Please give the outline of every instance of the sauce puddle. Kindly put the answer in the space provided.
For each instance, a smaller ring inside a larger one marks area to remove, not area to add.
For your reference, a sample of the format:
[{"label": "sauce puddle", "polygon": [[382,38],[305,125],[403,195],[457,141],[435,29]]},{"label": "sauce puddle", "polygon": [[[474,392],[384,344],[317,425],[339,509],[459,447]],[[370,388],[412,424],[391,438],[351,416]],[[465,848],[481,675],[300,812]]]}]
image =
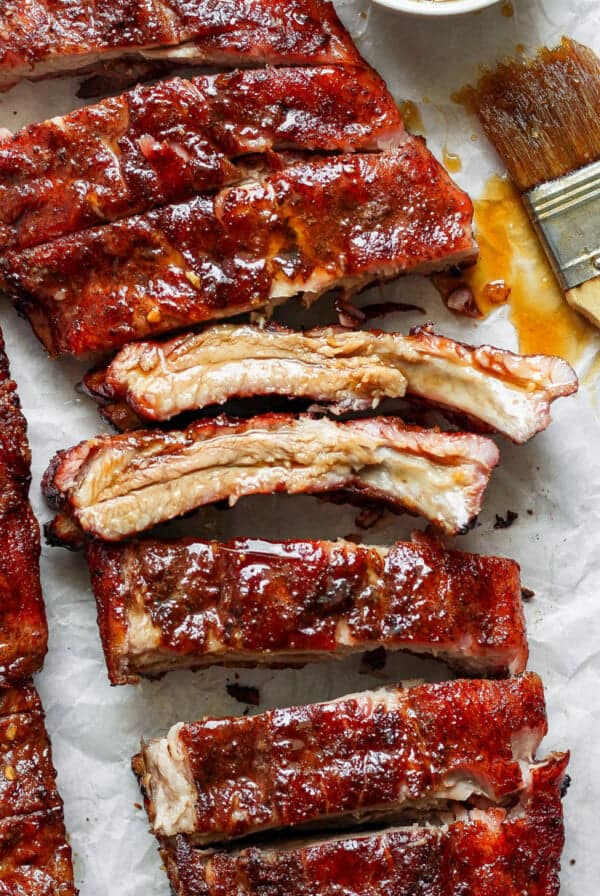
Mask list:
[{"label": "sauce puddle", "polygon": [[480,259],[472,269],[433,277],[434,283],[446,300],[454,290],[466,287],[471,290],[480,316],[485,316],[500,305],[508,302],[510,306],[510,319],[518,334],[519,350],[526,354],[540,353],[558,355],[573,363],[578,360],[590,341],[594,328],[567,304],[525,211],[516,188],[505,178],[494,176],[487,183],[482,197],[475,202],[475,233],[480,249]]}]

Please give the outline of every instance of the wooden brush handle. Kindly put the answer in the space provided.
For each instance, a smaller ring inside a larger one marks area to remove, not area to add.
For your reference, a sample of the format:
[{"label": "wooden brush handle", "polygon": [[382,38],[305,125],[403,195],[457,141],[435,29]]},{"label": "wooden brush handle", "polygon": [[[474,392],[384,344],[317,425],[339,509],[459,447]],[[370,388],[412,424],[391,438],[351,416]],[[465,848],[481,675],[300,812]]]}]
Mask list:
[{"label": "wooden brush handle", "polygon": [[587,281],[580,285],[567,290],[566,295],[567,300],[571,306],[583,315],[595,325],[600,328],[600,274],[596,277]]}]

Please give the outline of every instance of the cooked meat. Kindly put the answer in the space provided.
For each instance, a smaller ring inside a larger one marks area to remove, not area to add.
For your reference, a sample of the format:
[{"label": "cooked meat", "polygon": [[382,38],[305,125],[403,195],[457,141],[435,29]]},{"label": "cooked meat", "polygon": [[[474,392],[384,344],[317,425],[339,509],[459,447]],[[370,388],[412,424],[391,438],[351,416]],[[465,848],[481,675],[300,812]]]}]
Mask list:
[{"label": "cooked meat", "polygon": [[115,542],[207,504],[227,499],[232,504],[244,495],[280,492],[316,494],[341,491],[363,500],[378,500],[394,508],[422,514],[449,534],[460,532],[479,511],[490,473],[498,460],[498,450],[491,440],[471,434],[442,432],[409,427],[394,418],[377,418],[339,423],[327,419],[271,414],[240,421],[225,418],[196,422],[183,431],[137,431],[128,435],[100,436],[57,454],[45,474],[43,487],[49,502],[64,509],[88,535]]},{"label": "cooked meat", "polygon": [[420,139],[412,138],[392,152],[336,156],[299,163],[277,173],[222,190],[216,197],[204,196],[101,227],[91,229],[21,252],[7,252],[1,263],[5,279],[42,342],[52,354],[108,351],[135,339],[204,321],[276,304],[302,293],[308,301],[335,287],[350,294],[375,281],[389,279],[407,272],[428,272],[475,260],[476,250],[471,231],[472,203],[454,184]]},{"label": "cooked meat", "polygon": [[252,717],[206,718],[198,722],[173,726],[166,737],[143,743],[141,753],[134,758],[134,768],[142,786],[152,828],[160,838],[183,834],[199,845],[289,826],[318,826],[394,817],[420,809],[444,809],[449,801],[481,796],[500,803],[521,793],[529,785],[529,763],[547,729],[542,684],[537,676],[529,674],[506,681],[460,680],[409,688],[391,687],[352,695],[328,703],[274,710]]},{"label": "cooked meat", "polygon": [[557,753],[532,770],[530,784],[514,808],[459,809],[440,820],[440,824],[393,828],[373,833],[283,844],[275,848],[250,846],[240,851],[220,851],[195,849],[184,836],[179,836],[162,853],[175,896],[264,896],[298,896],[309,893],[324,896],[378,896],[383,892],[395,896],[501,896],[558,896],[560,861],[565,838],[560,790],[569,756]]},{"label": "cooked meat", "polygon": [[339,328],[314,329],[302,333],[271,325],[262,329],[256,326],[223,324],[209,328],[202,333],[182,335],[168,342],[143,342],[126,345],[102,374],[94,372],[86,379],[89,390],[105,398],[125,401],[139,417],[161,422],[178,414],[220,404],[234,398],[268,394],[303,397],[330,404],[334,413],[369,410],[385,398],[397,398],[407,393],[461,413],[522,443],[550,424],[550,402],[577,390],[577,377],[567,361],[550,356],[521,356],[488,346],[474,348],[434,334],[430,327],[420,327],[407,336],[379,331],[350,331]]},{"label": "cooked meat", "polygon": [[69,233],[188,198],[198,192],[211,191],[244,178],[247,169],[236,164],[237,157],[274,150],[331,150],[384,149],[404,140],[401,117],[381,78],[368,68],[323,67],[253,70],[185,80],[178,79],[139,87],[129,93],[25,129],[0,143],[0,249],[30,247]]},{"label": "cooked meat", "polygon": [[31,896],[75,896],[70,848],[67,843],[63,820],[62,803],[57,791],[50,744],[46,731],[41,703],[33,685],[29,682],[17,689],[10,689],[0,692],[0,833],[0,893]]},{"label": "cooked meat", "polygon": [[26,422],[21,411],[15,383],[11,380],[8,360],[4,351],[4,342],[0,331],[0,688],[17,682],[41,668],[47,647],[47,625],[40,581],[39,565],[40,545],[39,528],[28,499],[30,476],[30,453],[26,431]]},{"label": "cooked meat", "polygon": [[116,61],[208,65],[240,67],[262,64],[360,62],[359,54],[339,20],[332,4],[323,0],[215,0],[177,0],[142,2],[138,0],[97,0],[92,4],[67,0],[57,3],[52,0],[3,0],[0,12],[0,90],[6,90],[23,78],[35,79],[85,71]]},{"label": "cooked meat", "polygon": [[381,646],[441,657],[463,672],[482,675],[524,671],[528,659],[518,566],[514,561],[445,550],[436,540],[419,535],[412,543],[398,543],[391,548],[365,547],[348,542],[291,541],[275,543],[252,539],[236,539],[225,544],[193,540],[143,541],[114,545],[93,541],[86,550],[98,611],[98,620],[111,683],[135,683],[142,676],[151,677],[174,668],[198,668],[212,664],[282,666],[336,658]]}]

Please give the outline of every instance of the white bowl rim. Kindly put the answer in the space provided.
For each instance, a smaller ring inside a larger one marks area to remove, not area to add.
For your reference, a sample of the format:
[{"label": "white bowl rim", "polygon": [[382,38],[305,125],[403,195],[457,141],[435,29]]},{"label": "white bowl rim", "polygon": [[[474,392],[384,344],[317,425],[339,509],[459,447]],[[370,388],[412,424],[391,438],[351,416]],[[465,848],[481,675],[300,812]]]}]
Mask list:
[{"label": "white bowl rim", "polygon": [[476,11],[496,4],[501,0],[372,0],[377,4],[396,11],[425,16],[442,16],[457,15]]}]

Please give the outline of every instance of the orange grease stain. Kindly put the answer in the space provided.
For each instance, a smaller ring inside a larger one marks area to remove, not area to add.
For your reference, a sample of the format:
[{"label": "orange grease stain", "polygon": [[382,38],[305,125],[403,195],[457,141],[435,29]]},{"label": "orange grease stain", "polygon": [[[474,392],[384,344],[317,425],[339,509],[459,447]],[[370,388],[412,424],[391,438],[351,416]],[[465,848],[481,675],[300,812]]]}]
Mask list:
[{"label": "orange grease stain", "polygon": [[475,233],[480,249],[480,256],[476,266],[455,276],[447,274],[434,278],[435,284],[445,298],[454,289],[468,285],[483,316],[505,301],[510,303],[510,319],[517,332],[520,351],[524,353],[542,353],[562,356],[571,362],[576,362],[590,341],[595,328],[569,307],[556,280],[514,185],[504,178],[495,175],[487,183],[482,196],[475,203]]},{"label": "orange grease stain", "polygon": [[509,0],[504,0],[501,6],[501,15],[507,18],[512,18],[514,15],[514,8],[512,2],[509,2]]},{"label": "orange grease stain", "polygon": [[458,154],[450,152],[445,144],[442,151],[442,158],[445,168],[451,173],[456,173],[462,171],[462,160]]},{"label": "orange grease stain", "polygon": [[399,103],[399,106],[405,126],[410,132],[418,134],[424,134],[425,130],[421,114],[418,106],[412,101],[406,100]]}]

